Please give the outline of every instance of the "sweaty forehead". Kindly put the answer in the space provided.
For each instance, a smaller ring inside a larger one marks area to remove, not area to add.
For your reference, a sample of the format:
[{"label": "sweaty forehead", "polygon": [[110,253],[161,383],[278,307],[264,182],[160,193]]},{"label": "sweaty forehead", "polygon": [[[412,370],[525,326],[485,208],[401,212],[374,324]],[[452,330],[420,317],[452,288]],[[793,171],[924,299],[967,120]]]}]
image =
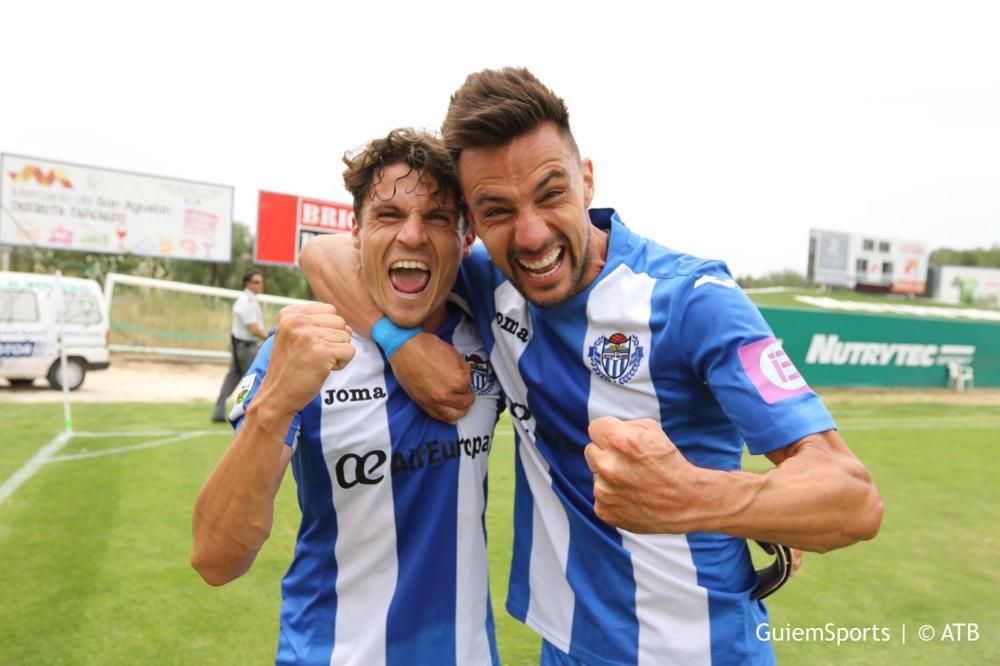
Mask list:
[{"label": "sweaty forehead", "polygon": [[471,201],[484,191],[493,189],[533,187],[542,180],[549,177],[554,170],[571,177],[579,171],[579,159],[556,128],[544,126],[538,130],[517,138],[504,146],[468,148],[462,151],[458,165],[460,181],[467,199]]},{"label": "sweaty forehead", "polygon": [[439,207],[457,208],[454,194],[441,188],[436,178],[426,171],[419,171],[404,163],[394,163],[376,173],[369,191],[370,202],[374,205],[381,203],[422,203]]},{"label": "sweaty forehead", "polygon": [[540,159],[533,163],[511,164],[480,164],[461,172],[461,180],[466,199],[471,205],[482,199],[505,198],[532,194],[538,189],[557,182],[564,182],[575,173],[572,163],[568,164],[563,160],[558,158]]}]

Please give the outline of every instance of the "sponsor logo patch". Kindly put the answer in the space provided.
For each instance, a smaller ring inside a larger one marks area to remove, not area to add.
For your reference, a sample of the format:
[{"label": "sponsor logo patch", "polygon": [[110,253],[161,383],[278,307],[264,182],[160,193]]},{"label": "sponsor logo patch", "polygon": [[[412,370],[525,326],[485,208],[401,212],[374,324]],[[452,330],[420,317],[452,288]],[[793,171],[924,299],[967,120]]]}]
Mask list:
[{"label": "sponsor logo patch", "polygon": [[603,379],[614,384],[623,385],[631,380],[637,372],[644,353],[637,336],[627,336],[621,332],[616,332],[609,336],[599,336],[589,348],[589,357],[593,372]]},{"label": "sponsor logo patch", "polygon": [[780,341],[770,337],[739,347],[738,354],[742,367],[764,400],[769,404],[811,391],[806,382],[782,348]]},{"label": "sponsor logo patch", "polygon": [[253,388],[257,373],[253,373],[244,377],[239,386],[236,398],[236,404],[243,404],[248,396],[251,389]]}]

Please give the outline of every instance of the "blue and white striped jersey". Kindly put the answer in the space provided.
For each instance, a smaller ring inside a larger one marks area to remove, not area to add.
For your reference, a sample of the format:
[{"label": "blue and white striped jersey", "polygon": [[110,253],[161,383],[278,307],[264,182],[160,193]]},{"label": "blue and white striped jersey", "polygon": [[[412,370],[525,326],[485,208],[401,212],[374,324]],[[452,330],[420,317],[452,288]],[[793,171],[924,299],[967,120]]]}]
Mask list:
[{"label": "blue and white striped jersey", "polygon": [[759,313],[733,281],[724,265],[673,252],[630,232],[612,210],[591,210],[593,224],[610,231],[607,264],[588,288],[560,305],[544,308],[533,307],[493,265],[479,243],[463,265],[458,288],[471,304],[491,361],[506,394],[517,437],[515,539],[507,609],[561,650],[587,664],[626,665],[772,663],[771,645],[756,638],[756,627],[767,620],[765,605],[749,598],[756,580],[745,540],[720,534],[638,535],[611,527],[593,514],[593,478],[583,455],[589,421],[602,416],[656,419],[687,459],[698,466],[727,470],[740,469],[743,443],[755,454],[778,449],[809,434],[833,428],[833,419],[790,362]]},{"label": "blue and white striped jersey", "polygon": [[[499,664],[489,597],[484,517],[487,489],[487,458],[502,396],[472,322],[457,314],[437,333],[467,357],[475,370],[477,399],[471,411],[454,426],[427,417],[397,384],[382,353],[372,341],[355,335],[356,356],[345,369],[330,374],[319,395],[298,414],[286,441],[296,447],[292,460],[302,518],[292,563],[284,578],[277,664],[389,665],[438,664],[444,665]],[[263,346],[243,383],[231,419],[239,422],[267,372],[272,337]]]}]

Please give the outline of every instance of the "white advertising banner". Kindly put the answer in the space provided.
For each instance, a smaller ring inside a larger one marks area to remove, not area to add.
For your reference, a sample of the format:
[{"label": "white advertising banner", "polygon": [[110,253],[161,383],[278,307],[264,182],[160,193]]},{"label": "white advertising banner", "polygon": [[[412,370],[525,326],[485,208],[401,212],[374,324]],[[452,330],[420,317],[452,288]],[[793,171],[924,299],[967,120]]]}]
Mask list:
[{"label": "white advertising banner", "polygon": [[830,286],[841,286],[853,289],[859,286],[873,287],[899,293],[920,295],[926,291],[929,251],[923,243],[908,240],[888,238],[875,235],[816,229],[810,229],[809,277],[814,283]]},{"label": "white advertising banner", "polygon": [[938,289],[935,295],[937,299],[947,303],[970,305],[979,304],[995,307],[1000,306],[1000,269],[995,268],[946,265],[939,267]]},{"label": "white advertising banner", "polygon": [[0,244],[49,248],[86,252],[109,253],[221,262],[230,262],[231,246],[233,191],[231,187],[111,170],[31,157],[6,154],[0,156]]}]

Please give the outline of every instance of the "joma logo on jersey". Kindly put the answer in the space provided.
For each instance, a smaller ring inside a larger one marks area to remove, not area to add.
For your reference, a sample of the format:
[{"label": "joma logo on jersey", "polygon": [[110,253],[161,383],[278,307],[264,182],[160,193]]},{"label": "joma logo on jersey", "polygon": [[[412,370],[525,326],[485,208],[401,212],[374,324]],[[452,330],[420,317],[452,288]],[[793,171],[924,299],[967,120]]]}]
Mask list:
[{"label": "joma logo on jersey", "polygon": [[643,349],[636,335],[627,336],[623,333],[617,332],[609,336],[599,336],[589,348],[589,354],[592,370],[600,377],[612,383],[621,385],[630,381],[637,372],[643,356]]},{"label": "joma logo on jersey", "polygon": [[329,390],[325,391],[324,404],[329,405],[336,403],[366,401],[376,399],[384,399],[387,395],[385,391],[382,387],[375,387],[374,389],[362,388],[357,388],[333,390]]},{"label": "joma logo on jersey", "polygon": [[489,361],[475,354],[465,356],[466,361],[468,362],[471,370],[471,385],[474,392],[479,395],[488,395],[494,388],[496,381],[496,376],[493,374]]},{"label": "joma logo on jersey", "polygon": [[340,457],[335,466],[335,473],[338,484],[343,488],[348,489],[358,484],[369,485],[377,484],[384,478],[384,474],[376,474],[377,470],[387,461],[388,455],[383,450],[373,450],[360,455],[352,453],[347,453]]},{"label": "joma logo on jersey", "polygon": [[522,342],[527,342],[529,334],[527,328],[521,325],[517,320],[498,312],[495,319],[497,326],[503,331],[514,336]]}]

